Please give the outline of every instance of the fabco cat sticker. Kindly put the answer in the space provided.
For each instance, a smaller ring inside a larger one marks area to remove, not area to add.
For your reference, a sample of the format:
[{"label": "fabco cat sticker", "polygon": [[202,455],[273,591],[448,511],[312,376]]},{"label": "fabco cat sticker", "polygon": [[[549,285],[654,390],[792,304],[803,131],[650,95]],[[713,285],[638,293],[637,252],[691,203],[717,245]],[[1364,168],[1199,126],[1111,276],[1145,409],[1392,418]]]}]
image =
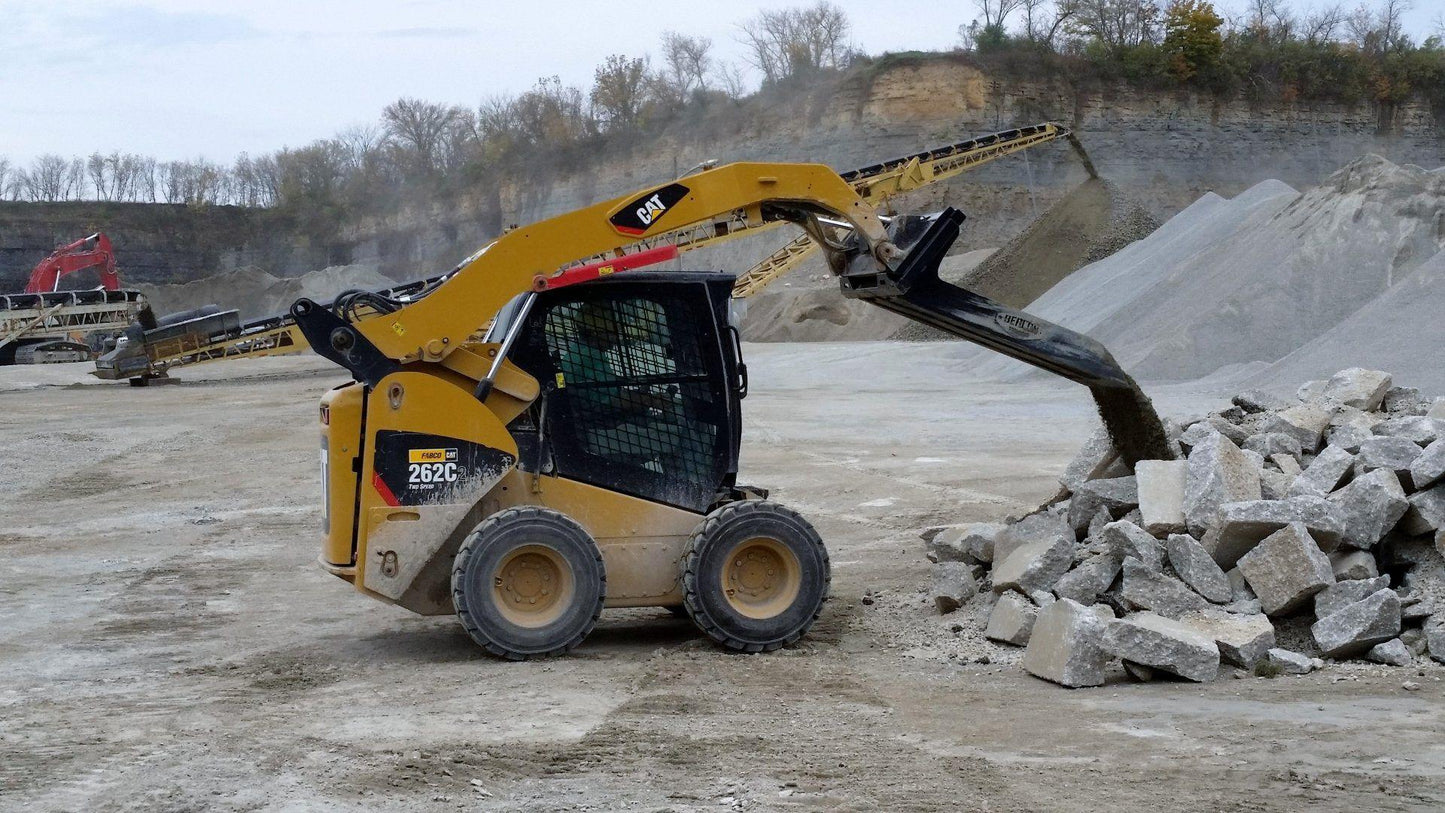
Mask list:
[{"label": "fabco cat sticker", "polygon": [[460,439],[423,433],[382,430],[377,433],[374,467],[373,486],[387,505],[400,506],[451,503],[475,498],[477,489],[487,488],[509,470],[516,460],[509,453]]},{"label": "fabco cat sticker", "polygon": [[621,207],[610,216],[609,221],[617,231],[630,236],[640,236],[646,232],[675,205],[690,193],[688,187],[675,183],[645,194]]}]

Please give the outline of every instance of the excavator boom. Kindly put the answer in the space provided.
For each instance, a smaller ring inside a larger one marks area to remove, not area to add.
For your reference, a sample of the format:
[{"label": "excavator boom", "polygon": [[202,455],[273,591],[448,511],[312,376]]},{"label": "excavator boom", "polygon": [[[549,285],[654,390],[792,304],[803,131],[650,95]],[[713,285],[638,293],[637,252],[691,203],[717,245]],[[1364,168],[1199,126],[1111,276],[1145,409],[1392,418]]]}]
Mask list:
[{"label": "excavator boom", "polygon": [[58,290],[60,278],[93,267],[99,268],[102,289],[113,291],[120,290],[120,283],[109,238],[103,233],[98,233],[58,248],[33,269],[24,292],[29,294],[54,292]]}]

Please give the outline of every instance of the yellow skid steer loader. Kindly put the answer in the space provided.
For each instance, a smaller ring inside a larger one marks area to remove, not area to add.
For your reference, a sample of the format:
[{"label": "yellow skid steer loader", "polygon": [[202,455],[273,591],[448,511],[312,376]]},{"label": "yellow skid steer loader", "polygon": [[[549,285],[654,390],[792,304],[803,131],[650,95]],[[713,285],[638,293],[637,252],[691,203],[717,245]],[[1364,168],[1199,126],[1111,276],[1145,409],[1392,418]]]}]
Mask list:
[{"label": "yellow skid steer loader", "polygon": [[1089,386],[1120,451],[1129,460],[1171,457],[1159,417],[1101,344],[942,281],[936,273],[964,218],[957,210],[883,220],[846,180],[826,165],[737,162],[510,231],[410,302],[367,297],[365,320],[341,298],[330,307],[299,299],[290,312],[315,351],[349,370],[355,380],[325,394],[320,410],[326,529],[321,564],[369,596],[424,614],[455,613],[476,642],[498,656],[518,659],[562,653],[584,640],[604,607],[662,606],[685,611],[707,635],[732,650],[768,651],[798,640],[816,619],[829,588],[829,553],[804,517],[737,482],[741,403],[748,386],[739,333],[728,308],[734,278],[728,274],[642,270],[621,272],[606,263],[574,266],[581,259],[612,256],[625,268],[629,250],[676,229],[707,230],[782,221],[801,226],[823,252],[845,295],[873,303]]}]

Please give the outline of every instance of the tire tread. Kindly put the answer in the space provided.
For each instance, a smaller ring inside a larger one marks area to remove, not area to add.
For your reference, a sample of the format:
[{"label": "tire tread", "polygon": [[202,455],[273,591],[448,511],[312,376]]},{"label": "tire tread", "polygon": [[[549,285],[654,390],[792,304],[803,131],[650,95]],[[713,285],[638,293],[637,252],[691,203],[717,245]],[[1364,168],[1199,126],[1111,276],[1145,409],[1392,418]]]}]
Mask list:
[{"label": "tire tread", "polygon": [[805,625],[790,635],[761,643],[743,641],[730,634],[704,611],[698,599],[697,575],[700,559],[696,552],[700,544],[736,518],[758,513],[772,514],[799,522],[806,529],[809,540],[821,553],[823,568],[822,598],[826,598],[831,586],[831,561],[826,547],[812,525],[796,512],[777,503],[765,500],[739,500],[712,511],[690,535],[684,547],[683,562],[684,606],[694,623],[713,640],[730,650],[750,653],[769,652],[794,643],[803,636],[820,615],[823,603],[821,599]]},{"label": "tire tread", "polygon": [[485,633],[467,610],[465,593],[462,588],[466,567],[477,546],[497,527],[515,522],[558,523],[581,528],[574,521],[557,511],[536,506],[518,506],[498,512],[479,523],[465,539],[454,560],[451,582],[452,597],[458,618],[472,639],[491,654],[512,661],[521,661],[551,657],[566,653],[581,643],[594,627],[600,616],[606,598],[606,573],[600,551],[595,544],[591,546],[591,552],[599,567],[602,588],[588,624],[576,634],[560,645],[541,653],[528,653],[512,650]]}]

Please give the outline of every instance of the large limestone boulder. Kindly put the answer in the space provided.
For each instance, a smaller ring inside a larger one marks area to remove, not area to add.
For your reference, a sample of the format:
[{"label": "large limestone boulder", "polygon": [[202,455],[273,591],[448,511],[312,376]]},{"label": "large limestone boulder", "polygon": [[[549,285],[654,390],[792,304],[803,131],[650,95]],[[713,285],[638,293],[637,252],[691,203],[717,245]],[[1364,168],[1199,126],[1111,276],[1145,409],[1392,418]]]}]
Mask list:
[{"label": "large limestone boulder", "polygon": [[1027,645],[1040,610],[1032,602],[1015,592],[1009,591],[1000,596],[991,613],[984,635],[989,639],[1019,646]]},{"label": "large limestone boulder", "polygon": [[1119,597],[1127,607],[1142,610],[1150,610],[1160,615],[1176,618],[1187,612],[1201,610],[1208,606],[1208,602],[1181,581],[1159,570],[1150,568],[1138,560],[1130,558],[1123,561]]},{"label": "large limestone boulder", "polygon": [[932,593],[936,607],[941,614],[951,613],[959,608],[977,593],[977,585],[972,575],[972,567],[965,562],[949,561],[940,563],[934,566],[932,586]]},{"label": "large limestone boulder", "polygon": [[1071,543],[1075,536],[1062,516],[1048,511],[1041,511],[1025,517],[1017,522],[1009,525],[995,535],[991,559],[995,566],[1003,563],[1014,550],[1026,544],[1041,542],[1053,543],[1062,540]]},{"label": "large limestone boulder", "polygon": [[1293,481],[1288,492],[1290,496],[1307,496],[1324,497],[1336,489],[1354,465],[1355,456],[1340,446],[1331,443],[1322,450],[1309,465]]},{"label": "large limestone boulder", "polygon": [[1222,568],[1230,568],[1265,538],[1292,523],[1303,524],[1323,551],[1334,551],[1342,538],[1346,526],[1341,508],[1326,499],[1310,496],[1297,496],[1278,501],[1261,500],[1226,504],[1219,511],[1218,524],[1203,536],[1202,545]]},{"label": "large limestone boulder", "polygon": [[1198,542],[1186,534],[1171,534],[1165,544],[1169,562],[1182,581],[1209,601],[1222,604],[1232,601],[1232,593],[1227,575]]},{"label": "large limestone boulder", "polygon": [[1015,549],[1001,562],[996,565],[993,571],[993,588],[997,593],[1010,589],[1026,594],[1034,592],[1051,590],[1057,581],[1067,572],[1073,557],[1073,544],[1070,539],[1063,538],[1051,540],[1047,539],[1029,543]]},{"label": "large limestone boulder", "polygon": [[1166,461],[1149,460],[1137,462],[1136,469],[1138,505],[1142,516],[1143,526],[1146,531],[1156,536],[1171,533],[1181,533],[1187,529],[1187,525],[1183,507],[1187,474],[1187,459]]},{"label": "large limestone boulder", "polygon": [[1214,524],[1220,507],[1227,503],[1261,499],[1259,468],[1235,443],[1218,433],[1212,433],[1191,451],[1187,461],[1185,490],[1182,506],[1190,532],[1197,536]]},{"label": "large limestone boulder", "polygon": [[1096,602],[1101,594],[1107,591],[1117,578],[1121,568],[1121,559],[1110,553],[1100,553],[1087,557],[1057,581],[1052,591],[1058,598],[1068,598],[1087,606]]},{"label": "large limestone boulder", "polygon": [[1111,655],[1198,682],[1209,681],[1217,675],[1220,659],[1219,651],[1212,638],[1179,621],[1144,612],[1109,622],[1101,639],[1101,648]]},{"label": "large limestone boulder", "polygon": [[1401,631],[1401,609],[1398,596],[1394,591],[1386,588],[1318,620],[1311,628],[1311,632],[1323,655],[1327,657],[1340,657],[1364,653],[1375,645],[1397,637]]},{"label": "large limestone boulder", "polygon": [[1327,381],[1322,393],[1323,397],[1353,407],[1366,411],[1373,411],[1379,409],[1392,385],[1392,378],[1389,373],[1355,367],[1339,371]]},{"label": "large limestone boulder", "polygon": [[1221,657],[1225,662],[1248,669],[1267,656],[1268,651],[1276,645],[1274,626],[1264,614],[1247,615],[1231,613],[1212,609],[1202,611],[1183,614],[1179,622],[1212,639],[1218,648]]},{"label": "large limestone boulder", "polygon": [[1068,599],[1061,599],[1041,611],[1034,625],[1022,662],[1023,668],[1032,675],[1069,687],[1099,686],[1104,683],[1108,655],[1098,646],[1107,620],[1113,616],[1106,608],[1099,609],[1089,608]]},{"label": "large limestone boulder", "polygon": [[1319,548],[1302,523],[1291,523],[1270,536],[1239,560],[1239,568],[1251,588],[1258,597],[1265,613],[1273,617],[1289,614],[1304,604],[1319,591],[1334,583],[1334,575],[1329,559]]},{"label": "large limestone boulder", "polygon": [[1344,532],[1341,537],[1342,543],[1356,548],[1369,549],[1381,540],[1403,517],[1410,505],[1399,479],[1393,471],[1388,469],[1377,469],[1357,477],[1350,484],[1330,495],[1328,500],[1338,511],[1344,522]]}]

